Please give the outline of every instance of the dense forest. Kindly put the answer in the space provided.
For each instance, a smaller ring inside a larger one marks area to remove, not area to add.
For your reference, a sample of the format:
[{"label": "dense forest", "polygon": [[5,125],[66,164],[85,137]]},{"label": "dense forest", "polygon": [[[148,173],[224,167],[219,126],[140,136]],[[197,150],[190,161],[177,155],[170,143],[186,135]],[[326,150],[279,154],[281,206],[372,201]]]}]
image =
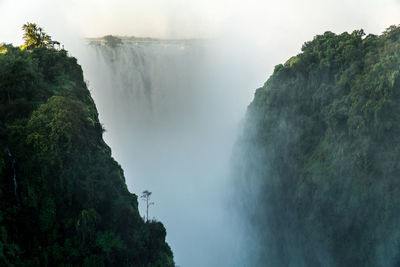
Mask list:
[{"label": "dense forest", "polygon": [[25,24],[25,45],[20,47],[4,44],[0,46],[0,266],[174,266],[171,249],[165,241],[166,230],[160,222],[143,220],[138,211],[137,196],[129,192],[125,183],[123,171],[119,165],[111,156],[111,150],[103,140],[102,135],[104,130],[98,119],[97,110],[83,77],[82,70],[76,59],[72,57],[38,27],[34,24]]},{"label": "dense forest", "polygon": [[400,266],[400,27],[392,26],[381,35],[365,35],[362,30],[339,34],[327,32],[304,44],[300,54],[289,59],[285,64],[276,66],[272,75],[264,85],[256,91],[254,99],[248,108],[241,135],[234,149],[232,174],[237,185],[235,198],[247,228],[250,266]]}]

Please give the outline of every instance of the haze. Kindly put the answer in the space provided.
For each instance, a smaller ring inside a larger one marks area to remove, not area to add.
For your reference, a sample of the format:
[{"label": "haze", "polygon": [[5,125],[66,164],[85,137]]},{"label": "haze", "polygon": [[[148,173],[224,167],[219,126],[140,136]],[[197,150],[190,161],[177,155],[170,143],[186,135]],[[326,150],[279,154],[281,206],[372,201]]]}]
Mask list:
[{"label": "haze", "polygon": [[[305,0],[301,1],[291,0],[272,1],[252,0],[245,1],[233,0],[151,0],[147,1],[135,0],[116,0],[112,1],[102,0],[39,0],[35,1],[23,0],[0,0],[0,42],[21,44],[21,26],[28,21],[33,21],[40,25],[57,40],[65,44],[72,51],[77,38],[103,36],[109,34],[128,36],[167,38],[216,38],[229,39],[237,42],[251,44],[259,61],[267,64],[268,68],[263,71],[269,74],[273,66],[298,53],[303,42],[311,39],[317,34],[327,31],[340,32],[363,28],[365,32],[379,34],[390,25],[399,23],[400,7],[400,0],[366,0],[362,1],[338,0]],[[257,84],[262,84],[267,75],[261,77]],[[250,99],[254,88],[249,83]]]},{"label": "haze", "polygon": [[27,21],[35,21],[50,32],[54,32],[62,40],[63,31],[84,36],[102,36],[108,34],[146,36],[165,38],[192,38],[217,37],[230,32],[244,36],[256,37],[259,42],[265,43],[278,37],[286,39],[290,38],[302,42],[307,37],[328,29],[335,31],[344,31],[362,27],[368,32],[380,32],[388,25],[398,23],[397,19],[399,14],[399,1],[393,0],[383,0],[379,1],[369,0],[361,1],[331,0],[323,1],[311,0],[297,1],[293,0],[273,1],[266,1],[250,0],[245,2],[237,0],[221,0],[217,1],[207,0],[155,0],[145,1],[135,0],[131,1],[125,0],[108,1],[104,0],[67,1],[55,0],[20,1],[16,0],[0,0],[0,7],[1,39],[5,41],[19,43],[20,39],[20,26]]}]

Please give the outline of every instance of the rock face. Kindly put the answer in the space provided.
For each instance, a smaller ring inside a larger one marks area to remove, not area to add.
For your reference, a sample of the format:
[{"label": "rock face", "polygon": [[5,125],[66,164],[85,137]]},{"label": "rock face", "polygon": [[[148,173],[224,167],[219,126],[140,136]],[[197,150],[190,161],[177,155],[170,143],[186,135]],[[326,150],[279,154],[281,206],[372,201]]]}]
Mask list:
[{"label": "rock face", "polygon": [[174,266],[172,252],[165,241],[166,231],[162,224],[154,221],[144,222],[138,211],[137,196],[127,190],[122,169],[111,157],[111,150],[102,139],[103,129],[98,119],[98,113],[83,78],[83,73],[75,58],[69,57],[65,50],[57,51],[53,49],[39,48],[28,51],[10,46],[3,46],[0,55],[0,261],[0,265],[11,266]]},{"label": "rock face", "polygon": [[355,31],[351,34],[345,33],[338,35],[327,32],[304,44],[300,54],[290,59],[283,65],[278,65],[264,86],[256,91],[254,99],[248,108],[243,131],[234,150],[232,174],[235,180],[237,201],[244,222],[248,229],[247,236],[249,266],[397,266],[400,262],[400,104],[400,27],[391,26],[380,36],[371,35],[365,36],[363,31]]}]

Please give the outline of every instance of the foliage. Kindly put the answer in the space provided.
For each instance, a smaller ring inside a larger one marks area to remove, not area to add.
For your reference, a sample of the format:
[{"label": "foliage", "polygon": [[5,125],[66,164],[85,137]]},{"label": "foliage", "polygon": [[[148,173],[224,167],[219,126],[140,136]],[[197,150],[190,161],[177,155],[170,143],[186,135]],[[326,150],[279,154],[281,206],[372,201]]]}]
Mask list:
[{"label": "foliage", "polygon": [[122,40],[120,38],[110,35],[108,35],[103,37],[105,41],[105,43],[108,47],[109,46],[113,48],[117,47],[117,46],[122,44]]},{"label": "foliage", "polygon": [[255,266],[398,266],[400,257],[400,145],[400,27],[392,26],[380,36],[370,35],[366,36],[362,30],[338,35],[327,32],[304,44],[301,53],[275,68],[274,72],[262,88],[257,90],[253,101],[248,109],[243,134],[236,145],[233,162],[235,167],[233,175],[239,185],[237,193],[242,196],[241,208],[245,213],[261,248],[259,252],[254,251]]},{"label": "foliage", "polygon": [[51,37],[44,32],[42,28],[38,26],[34,23],[31,23],[27,22],[29,23],[24,24],[22,28],[24,32],[23,38],[25,42],[24,46],[30,49],[42,47],[46,47],[51,41]]},{"label": "foliage", "polygon": [[[125,183],[122,169],[112,157],[110,149],[102,139],[103,129],[98,119],[98,113],[83,78],[82,70],[75,58],[69,57],[64,49],[60,51],[41,46],[40,42],[47,38],[42,31],[29,24],[27,28],[30,50],[22,50],[11,45],[4,45],[6,51],[0,54],[0,254],[0,266],[174,266],[171,250],[165,240],[166,232],[161,223],[143,221],[138,212],[137,196],[129,192]],[[17,181],[17,190],[14,183],[14,173]]]}]

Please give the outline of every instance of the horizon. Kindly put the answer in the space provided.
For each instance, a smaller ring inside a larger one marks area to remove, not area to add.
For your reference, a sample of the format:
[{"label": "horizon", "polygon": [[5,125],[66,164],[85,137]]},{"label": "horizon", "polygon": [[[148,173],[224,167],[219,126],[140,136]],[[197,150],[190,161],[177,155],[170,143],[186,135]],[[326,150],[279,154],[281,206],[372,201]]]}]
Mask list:
[{"label": "horizon", "polygon": [[[308,0],[297,2],[293,0],[278,1],[261,1],[253,0],[243,4],[239,1],[220,0],[215,2],[209,1],[192,0],[183,2],[178,0],[155,0],[146,2],[117,0],[113,2],[104,0],[100,1],[58,1],[40,0],[32,2],[25,0],[20,1],[2,0],[0,4],[0,23],[7,26],[0,31],[0,41],[16,44],[22,40],[22,25],[28,21],[36,23],[52,36],[65,43],[64,38],[75,37],[94,38],[107,35],[146,37],[160,39],[236,38],[267,45],[272,41],[291,40],[308,40],[317,34],[327,31],[331,31],[336,33],[358,29],[363,29],[369,33],[379,34],[389,26],[399,24],[400,6],[400,1],[396,0],[372,1],[354,1],[350,3],[346,0],[336,1],[331,0],[320,3],[315,0]],[[276,37],[271,39],[270,34]]]}]

